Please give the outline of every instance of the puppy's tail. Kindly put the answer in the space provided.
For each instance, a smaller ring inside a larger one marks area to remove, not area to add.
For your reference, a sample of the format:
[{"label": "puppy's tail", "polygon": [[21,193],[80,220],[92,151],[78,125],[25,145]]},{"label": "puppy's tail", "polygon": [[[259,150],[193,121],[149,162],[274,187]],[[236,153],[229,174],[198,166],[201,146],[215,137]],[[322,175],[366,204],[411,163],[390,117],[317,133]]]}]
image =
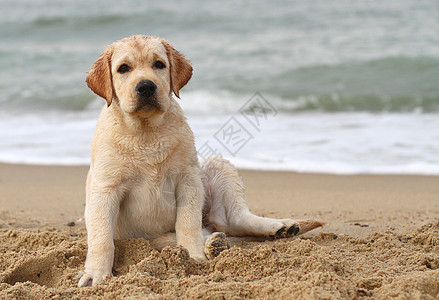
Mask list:
[{"label": "puppy's tail", "polygon": [[297,222],[299,223],[300,227],[300,229],[297,235],[300,235],[316,228],[326,225],[328,223],[324,222],[315,220],[308,219],[306,220],[298,220]]}]

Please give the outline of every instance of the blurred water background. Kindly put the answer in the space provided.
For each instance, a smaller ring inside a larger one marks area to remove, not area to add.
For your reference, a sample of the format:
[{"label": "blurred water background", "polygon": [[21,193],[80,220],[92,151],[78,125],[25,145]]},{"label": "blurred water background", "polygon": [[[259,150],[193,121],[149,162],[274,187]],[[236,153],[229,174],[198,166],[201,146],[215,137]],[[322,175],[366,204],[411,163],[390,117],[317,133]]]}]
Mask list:
[{"label": "blurred water background", "polygon": [[[181,103],[195,134],[198,149],[207,144],[241,168],[338,173],[346,174],[369,173],[439,174],[439,1],[433,0],[345,1],[306,1],[155,1],[133,0],[112,1],[96,0],[0,0],[0,162],[66,165],[85,165],[89,163],[89,146],[99,112],[105,101],[96,97],[85,85],[86,72],[105,46],[121,38],[135,34],[162,36],[193,61],[194,77],[181,92]],[[238,111],[258,91],[278,113],[263,119],[259,127],[254,126]],[[231,151],[218,141],[218,133],[233,116],[251,137],[236,151]]]}]

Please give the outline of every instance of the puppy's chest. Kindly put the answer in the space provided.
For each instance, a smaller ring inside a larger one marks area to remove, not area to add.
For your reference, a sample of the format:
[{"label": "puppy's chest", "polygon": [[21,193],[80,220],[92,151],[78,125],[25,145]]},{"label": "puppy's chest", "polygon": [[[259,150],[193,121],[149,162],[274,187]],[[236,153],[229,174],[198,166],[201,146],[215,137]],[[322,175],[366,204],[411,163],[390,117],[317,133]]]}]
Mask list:
[{"label": "puppy's chest", "polygon": [[151,238],[174,230],[176,219],[176,198],[175,194],[176,184],[176,176],[169,176],[160,180],[152,176],[144,176],[132,183],[127,195],[121,204],[120,211],[118,231],[118,235],[123,238],[130,237],[138,237]]},{"label": "puppy's chest", "polygon": [[179,145],[179,140],[171,136],[161,136],[150,140],[152,139],[144,139],[140,137],[124,137],[119,144],[119,154],[121,154],[123,158],[138,167],[147,169],[163,162],[171,156],[174,150]]},{"label": "puppy's chest", "polygon": [[175,207],[175,194],[177,175],[168,175],[160,176],[157,170],[150,169],[149,174],[139,175],[137,179],[133,181],[130,188],[128,192],[128,200],[142,203],[146,202],[145,205],[153,205],[157,206],[161,205],[163,201]]}]

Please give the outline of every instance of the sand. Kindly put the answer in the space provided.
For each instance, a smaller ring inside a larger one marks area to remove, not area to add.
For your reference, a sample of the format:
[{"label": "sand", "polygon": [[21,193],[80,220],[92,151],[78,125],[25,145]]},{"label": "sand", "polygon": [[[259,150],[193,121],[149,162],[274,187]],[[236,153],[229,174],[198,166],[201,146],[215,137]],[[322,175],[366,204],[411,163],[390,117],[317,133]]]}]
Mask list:
[{"label": "sand", "polygon": [[231,248],[212,260],[200,264],[190,259],[186,250],[179,247],[167,247],[160,252],[151,248],[148,241],[140,239],[117,241],[114,271],[115,277],[88,288],[77,288],[76,276],[83,266],[86,254],[86,232],[82,217],[84,206],[86,167],[49,167],[0,164],[0,299],[13,299],[146,298],[202,298],[225,299],[235,298],[298,299],[354,299],[358,298],[439,299],[439,176],[346,176],[249,171],[240,171],[247,186],[248,204],[253,212],[270,217],[293,217],[297,219],[313,218],[328,222],[328,225],[297,238],[258,242],[233,241]]}]

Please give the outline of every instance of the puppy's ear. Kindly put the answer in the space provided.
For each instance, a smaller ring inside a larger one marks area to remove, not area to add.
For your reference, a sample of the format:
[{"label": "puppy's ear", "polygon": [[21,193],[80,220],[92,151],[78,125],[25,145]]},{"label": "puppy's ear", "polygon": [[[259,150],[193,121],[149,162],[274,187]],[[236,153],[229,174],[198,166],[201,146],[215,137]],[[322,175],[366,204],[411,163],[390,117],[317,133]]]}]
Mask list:
[{"label": "puppy's ear", "polygon": [[162,39],[162,42],[167,52],[168,59],[170,64],[171,89],[175,96],[179,98],[179,90],[184,86],[185,86],[192,76],[193,69],[189,60],[185,58],[185,56],[174,48],[166,41]]},{"label": "puppy's ear", "polygon": [[93,64],[89,72],[87,73],[86,82],[88,86],[94,93],[103,98],[107,100],[107,107],[111,105],[113,96],[113,89],[111,69],[111,57],[113,53],[113,48],[108,46],[105,50]]}]

